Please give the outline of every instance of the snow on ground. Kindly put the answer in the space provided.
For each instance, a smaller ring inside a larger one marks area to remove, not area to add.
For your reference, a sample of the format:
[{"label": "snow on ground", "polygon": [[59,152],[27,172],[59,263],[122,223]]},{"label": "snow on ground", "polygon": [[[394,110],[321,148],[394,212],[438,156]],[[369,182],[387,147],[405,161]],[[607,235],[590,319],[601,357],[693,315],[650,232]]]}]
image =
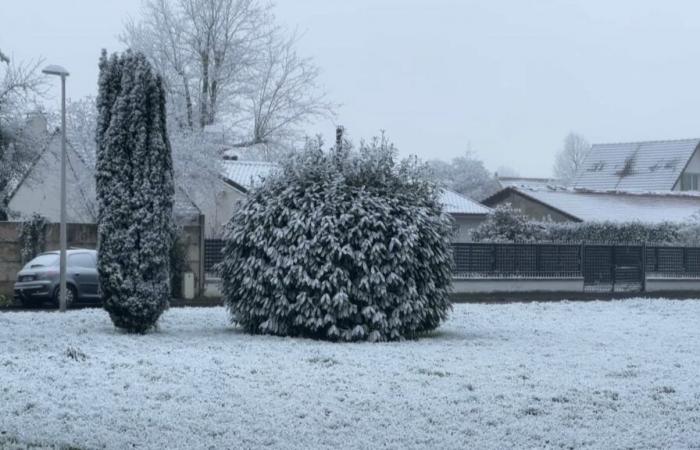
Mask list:
[{"label": "snow on ground", "polygon": [[85,448],[379,448],[505,448],[516,447],[593,448],[700,448],[700,301],[634,300],[607,302],[456,305],[450,321],[423,340],[386,344],[336,344],[306,340],[245,335],[229,325],[223,308],[173,308],[162,317],[160,331],[144,336],[128,336],[115,330],[104,311],[84,309],[63,314],[47,312],[7,312],[0,315],[0,447],[55,445]]}]

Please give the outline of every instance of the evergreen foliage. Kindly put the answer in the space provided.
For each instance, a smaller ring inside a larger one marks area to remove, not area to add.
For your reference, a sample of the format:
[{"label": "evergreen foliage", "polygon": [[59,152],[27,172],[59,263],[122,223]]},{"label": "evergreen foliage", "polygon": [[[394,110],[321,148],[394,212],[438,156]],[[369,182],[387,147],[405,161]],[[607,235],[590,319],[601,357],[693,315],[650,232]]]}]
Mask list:
[{"label": "evergreen foliage", "polygon": [[495,208],[489,213],[485,221],[472,231],[471,237],[473,241],[494,242],[534,242],[542,239],[543,235],[543,226],[531,221],[518,209],[507,203]]},{"label": "evergreen foliage", "polygon": [[617,223],[613,222],[586,222],[582,223],[546,223],[543,239],[552,241],[571,242],[604,242],[627,243],[680,243],[686,240],[681,232],[683,228],[681,224],[668,222],[655,224],[636,222]]},{"label": "evergreen foliage", "polygon": [[100,71],[99,80],[96,169],[96,184],[99,213],[98,226],[98,268],[104,305],[115,325],[128,331],[142,333],[153,327],[168,304],[170,289],[170,254],[174,233],[172,213],[174,191],[171,152],[166,130],[165,97],[161,78],[155,74],[144,56],[128,51],[121,55],[114,54],[110,57],[103,51],[99,65]]},{"label": "evergreen foliage", "polygon": [[24,265],[46,249],[46,235],[48,228],[48,219],[35,212],[30,219],[25,221],[20,224],[18,236],[20,247],[20,261]]},{"label": "evergreen foliage", "polygon": [[249,332],[289,336],[301,336],[338,341],[383,341],[417,337],[421,333],[435,328],[446,318],[450,308],[449,293],[452,263],[450,242],[451,222],[439,203],[437,186],[430,181],[427,168],[413,159],[395,163],[395,149],[383,138],[374,140],[354,152],[346,143],[324,153],[318,140],[308,144],[306,149],[290,157],[279,174],[269,178],[251,192],[228,226],[224,258],[220,268],[224,284],[224,296],[233,320]]}]

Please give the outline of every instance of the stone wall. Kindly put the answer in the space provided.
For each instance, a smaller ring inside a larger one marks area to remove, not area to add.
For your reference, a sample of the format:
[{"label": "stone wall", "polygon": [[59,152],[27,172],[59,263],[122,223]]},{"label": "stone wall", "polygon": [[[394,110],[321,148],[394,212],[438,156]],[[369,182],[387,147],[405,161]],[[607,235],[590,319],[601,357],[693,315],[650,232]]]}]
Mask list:
[{"label": "stone wall", "polygon": [[[21,269],[18,234],[20,222],[0,222],[0,295],[13,296],[13,288],[17,272]],[[181,236],[183,242],[186,247],[187,262],[189,266],[189,270],[195,274],[195,292],[199,293],[202,282],[203,264],[203,236],[204,222],[202,216],[198,224],[185,226]],[[97,241],[97,226],[93,224],[84,224],[70,223],[67,229],[67,237],[68,247],[96,249]],[[60,246],[59,237],[60,224],[54,223],[48,226],[46,251],[58,250]]]}]

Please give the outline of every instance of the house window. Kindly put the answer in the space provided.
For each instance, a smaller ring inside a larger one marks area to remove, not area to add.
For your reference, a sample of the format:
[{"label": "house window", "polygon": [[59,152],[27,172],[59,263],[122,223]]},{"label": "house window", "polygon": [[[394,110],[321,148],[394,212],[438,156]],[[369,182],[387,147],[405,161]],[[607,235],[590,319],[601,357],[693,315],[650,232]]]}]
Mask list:
[{"label": "house window", "polygon": [[696,173],[683,173],[681,177],[681,191],[695,191],[699,190],[700,174]]}]

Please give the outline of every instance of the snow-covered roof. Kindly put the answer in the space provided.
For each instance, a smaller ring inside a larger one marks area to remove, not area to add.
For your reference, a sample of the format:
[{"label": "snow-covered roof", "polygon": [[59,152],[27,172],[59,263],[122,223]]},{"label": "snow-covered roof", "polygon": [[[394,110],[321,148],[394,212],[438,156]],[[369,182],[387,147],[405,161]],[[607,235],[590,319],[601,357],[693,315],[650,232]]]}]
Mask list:
[{"label": "snow-covered roof", "polygon": [[279,170],[280,166],[274,163],[255,161],[225,160],[222,163],[222,176],[227,180],[246,190],[250,189],[263,178]]},{"label": "snow-covered roof", "polygon": [[700,211],[700,197],[699,193],[659,192],[636,192],[609,190],[592,190],[577,188],[508,188],[526,197],[529,197],[581,221],[604,221],[619,222],[638,221],[647,223],[676,222],[684,222]]},{"label": "snow-covered roof", "polygon": [[498,176],[497,180],[502,188],[511,187],[545,187],[553,185],[558,185],[562,184],[561,181],[553,178],[542,178],[520,177],[502,177]]},{"label": "snow-covered roof", "polygon": [[441,196],[441,201],[444,207],[445,212],[453,214],[466,214],[481,215],[489,213],[490,208],[468,198],[458,193],[447,190],[443,190]]},{"label": "snow-covered roof", "polygon": [[682,172],[700,144],[700,139],[684,139],[678,140],[601,144],[593,145],[573,183],[575,187],[594,189],[614,189],[628,191],[656,191],[673,189]]}]

